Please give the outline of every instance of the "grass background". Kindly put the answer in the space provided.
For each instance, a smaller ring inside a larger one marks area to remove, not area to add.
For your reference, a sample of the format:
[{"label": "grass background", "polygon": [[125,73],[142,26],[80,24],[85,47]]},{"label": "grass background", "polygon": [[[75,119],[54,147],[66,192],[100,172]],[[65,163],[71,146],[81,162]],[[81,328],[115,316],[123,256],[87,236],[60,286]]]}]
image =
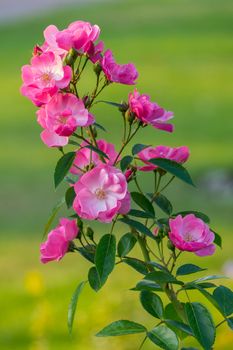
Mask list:
[{"label": "grass background", "polygon": [[[20,67],[29,61],[33,45],[43,41],[42,30],[51,23],[63,28],[70,22],[77,19],[87,20],[100,25],[106,46],[113,50],[118,61],[124,63],[131,61],[135,63],[140,73],[138,84],[139,91],[151,94],[153,100],[175,113],[175,133],[171,135],[148,128],[137,137],[138,142],[176,146],[185,144],[191,148],[191,157],[188,166],[199,188],[191,189],[177,181],[176,188],[167,192],[168,197],[174,201],[175,210],[200,209],[212,217],[212,226],[224,238],[224,249],[211,258],[198,259],[200,264],[211,267],[210,272],[220,272],[225,261],[232,258],[232,200],[230,188],[220,181],[220,191],[210,191],[203,183],[203,174],[217,174],[221,171],[232,179],[233,131],[232,113],[233,69],[232,19],[233,5],[231,0],[195,0],[126,0],[70,8],[41,15],[0,27],[1,47],[0,56],[1,136],[0,140],[1,186],[0,221],[1,225],[0,264],[1,287],[0,292],[0,349],[33,350],[94,349],[113,349],[136,350],[142,336],[134,336],[126,338],[100,339],[93,336],[100,328],[114,320],[122,318],[131,319],[153,327],[153,322],[138,305],[137,296],[129,290],[140,277],[124,266],[118,267],[104,289],[97,295],[87,287],[81,298],[73,338],[69,337],[66,328],[66,315],[69,299],[78,282],[85,278],[88,266],[79,256],[68,255],[59,264],[53,263],[42,267],[39,262],[39,246],[42,236],[43,227],[54,204],[62,195],[62,188],[55,193],[53,187],[53,170],[59,155],[56,150],[48,150],[41,142],[39,136],[40,128],[35,121],[35,109],[28,100],[19,95],[20,82]],[[111,106],[97,105],[94,111],[99,122],[110,131],[106,138],[112,142],[118,142],[120,129],[119,116]],[[219,330],[216,349],[232,350],[233,334],[223,325]],[[102,94],[103,99],[119,101],[129,93],[130,87],[115,85]],[[93,87],[92,72],[88,72],[83,92]],[[146,189],[150,189],[150,177],[141,179]],[[193,255],[186,255],[186,261],[197,262]],[[149,350],[155,348],[148,343],[144,347]],[[102,233],[102,226],[98,226],[98,234]],[[215,320],[220,320],[220,316],[216,313]]]}]

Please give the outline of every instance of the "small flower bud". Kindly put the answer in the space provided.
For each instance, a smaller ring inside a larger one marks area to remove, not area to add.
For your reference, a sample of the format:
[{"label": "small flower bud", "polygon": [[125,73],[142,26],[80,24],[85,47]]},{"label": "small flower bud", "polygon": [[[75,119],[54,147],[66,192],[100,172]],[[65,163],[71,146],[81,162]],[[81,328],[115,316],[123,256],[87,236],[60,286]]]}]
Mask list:
[{"label": "small flower bud", "polygon": [[128,109],[125,113],[125,117],[126,121],[130,122],[128,123],[131,124],[132,124],[135,119],[135,114],[133,113]]},{"label": "small flower bud", "polygon": [[125,113],[128,109],[129,107],[128,103],[124,102],[122,102],[120,108],[119,106],[119,111],[123,113],[124,115]]},{"label": "small flower bud", "polygon": [[68,53],[66,57],[65,58],[65,63],[70,66],[72,66],[75,62],[78,56],[78,52],[75,49],[71,48]]},{"label": "small flower bud", "polygon": [[99,76],[102,70],[102,68],[100,64],[98,63],[96,63],[93,67],[93,69],[97,76]]},{"label": "small flower bud", "polygon": [[91,227],[87,227],[86,230],[86,234],[88,238],[91,238],[89,239],[93,241],[94,236],[94,232]]}]

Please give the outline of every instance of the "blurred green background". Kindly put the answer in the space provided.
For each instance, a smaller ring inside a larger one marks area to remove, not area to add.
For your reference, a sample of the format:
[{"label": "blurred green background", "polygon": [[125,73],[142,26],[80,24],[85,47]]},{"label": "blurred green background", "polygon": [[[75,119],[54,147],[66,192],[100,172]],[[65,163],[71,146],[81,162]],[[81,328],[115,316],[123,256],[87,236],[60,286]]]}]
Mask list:
[{"label": "blurred green background", "polygon": [[[151,94],[153,100],[175,113],[175,134],[169,135],[149,127],[138,135],[137,141],[143,143],[161,144],[173,146],[186,145],[191,148],[191,156],[188,166],[198,187],[194,190],[176,181],[176,188],[166,193],[173,202],[176,210],[200,209],[212,218],[212,226],[223,238],[223,251],[218,250],[214,257],[199,259],[198,264],[210,267],[210,272],[224,272],[224,263],[232,260],[232,228],[233,134],[232,108],[233,104],[233,43],[232,39],[233,25],[233,4],[231,0],[124,0],[89,4],[41,13],[16,22],[6,23],[0,27],[1,47],[0,54],[1,138],[1,187],[0,304],[0,350],[33,350],[84,350],[111,349],[132,350],[137,349],[142,337],[135,336],[107,339],[94,338],[94,334],[105,325],[120,318],[129,319],[153,326],[153,322],[140,307],[135,293],[128,290],[141,277],[124,266],[118,266],[103,290],[96,294],[87,287],[80,300],[73,336],[69,338],[66,326],[66,317],[69,300],[77,284],[86,277],[88,265],[81,257],[69,254],[60,262],[42,266],[39,261],[39,249],[44,225],[54,204],[62,195],[62,188],[55,193],[53,186],[53,170],[59,155],[57,150],[45,148],[39,137],[40,129],[36,122],[35,109],[30,102],[19,94],[21,66],[29,62],[33,45],[43,41],[42,32],[45,27],[52,23],[63,29],[69,22],[79,19],[90,21],[99,25],[102,29],[101,36],[107,48],[112,48],[118,62],[125,63],[131,61],[135,63],[140,73],[138,84],[139,91]],[[120,123],[118,114],[111,106],[97,105],[94,111],[98,122],[105,124],[110,133],[105,137],[113,142],[119,142]],[[215,349],[232,350],[233,335],[224,324],[219,330]],[[131,88],[118,85],[113,85],[103,93],[102,98],[118,102],[127,95]],[[93,87],[90,71],[83,87],[85,91]],[[146,189],[150,189],[150,178],[140,178]],[[197,258],[189,253],[185,261],[197,262]],[[98,235],[109,229],[98,225]],[[147,342],[144,348],[149,350],[155,348]],[[215,313],[216,322],[221,320],[220,314]],[[227,285],[233,285],[230,279]],[[232,268],[227,273],[232,274]]]}]

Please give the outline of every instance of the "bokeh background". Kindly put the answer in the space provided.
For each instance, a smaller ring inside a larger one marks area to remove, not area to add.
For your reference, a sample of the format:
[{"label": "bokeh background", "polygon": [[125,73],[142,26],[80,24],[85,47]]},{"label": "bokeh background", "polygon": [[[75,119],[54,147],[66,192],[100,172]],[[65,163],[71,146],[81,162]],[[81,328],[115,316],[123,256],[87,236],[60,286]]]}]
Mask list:
[{"label": "bokeh background", "polygon": [[[124,63],[131,61],[135,63],[140,73],[138,84],[139,91],[148,93],[160,104],[175,112],[175,133],[171,135],[148,128],[137,137],[139,142],[176,146],[187,145],[191,148],[191,156],[188,166],[197,185],[197,189],[191,189],[176,180],[176,189],[167,191],[167,196],[174,201],[175,210],[200,209],[212,218],[212,226],[223,238],[223,250],[218,249],[214,257],[199,259],[198,264],[209,266],[211,274],[223,272],[233,278],[233,239],[232,235],[233,153],[233,43],[232,39],[233,25],[233,4],[231,0],[181,0],[55,1],[0,0],[0,75],[1,79],[0,90],[1,131],[0,144],[1,183],[0,246],[0,350],[87,350],[108,349],[135,350],[139,345],[141,336],[106,339],[95,338],[94,334],[105,325],[120,318],[134,320],[153,327],[153,320],[140,308],[136,293],[129,290],[140,277],[126,267],[118,266],[103,290],[96,294],[87,287],[80,299],[73,337],[68,336],[66,325],[67,309],[70,297],[78,283],[86,277],[88,265],[81,257],[68,254],[62,262],[42,266],[39,261],[39,248],[45,223],[53,207],[62,195],[62,188],[55,193],[53,186],[53,170],[59,155],[56,150],[46,148],[39,139],[40,127],[36,124],[35,109],[31,103],[19,94],[21,66],[29,61],[34,44],[43,42],[42,32],[45,27],[52,23],[63,29],[71,21],[80,19],[99,24],[102,29],[102,37],[107,47],[112,48],[118,61]],[[110,133],[106,138],[118,143],[120,130],[117,124],[118,115],[112,106],[97,105],[95,113],[99,122],[105,124]],[[219,329],[215,350],[232,350],[233,335],[224,324]],[[119,101],[131,91],[129,87],[114,85],[104,92],[104,99]],[[191,254],[186,256],[186,261],[197,263],[197,259]],[[91,80],[87,79],[83,90],[90,88]],[[216,323],[222,318],[213,310]],[[142,180],[149,189],[151,179]],[[144,348],[149,350],[155,348],[148,342]],[[98,226],[98,234],[108,229]],[[225,284],[233,286],[230,278]]]}]

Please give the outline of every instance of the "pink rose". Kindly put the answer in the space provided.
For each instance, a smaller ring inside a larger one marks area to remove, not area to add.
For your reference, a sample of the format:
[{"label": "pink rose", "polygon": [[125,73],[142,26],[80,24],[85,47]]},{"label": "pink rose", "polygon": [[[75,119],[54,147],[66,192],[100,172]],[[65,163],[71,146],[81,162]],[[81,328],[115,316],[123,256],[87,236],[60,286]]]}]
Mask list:
[{"label": "pink rose", "polygon": [[[70,171],[73,174],[79,175],[82,172],[77,168],[86,169],[84,168],[90,164],[90,158],[92,163],[96,166],[103,163],[101,160],[99,155],[95,152],[87,148],[82,148],[76,152],[76,156]],[[113,165],[114,161],[116,158],[118,153],[116,152],[115,147],[113,144],[109,143],[102,139],[96,141],[99,149],[105,153],[109,158],[109,159],[105,158],[105,162],[109,165]],[[84,147],[88,145],[86,142],[82,142],[81,147]],[[92,155],[91,157],[91,153],[92,151]]]},{"label": "pink rose", "polygon": [[53,96],[51,100],[37,112],[37,117],[38,122],[45,130],[41,133],[41,137],[44,143],[50,147],[57,146],[63,146],[68,143],[68,137],[75,131],[78,126],[84,126],[87,124],[89,116],[88,110],[86,109],[82,100],[78,99],[75,95],[68,93],[64,94],[62,93],[58,93]]},{"label": "pink rose", "polygon": [[127,191],[126,196],[124,198],[121,202],[121,207],[119,209],[118,214],[125,215],[130,211],[131,207],[131,199],[130,192]]},{"label": "pink rose", "polygon": [[135,88],[134,92],[129,94],[129,108],[132,113],[134,113],[137,118],[146,124],[150,124],[154,127],[168,132],[173,132],[173,125],[166,122],[172,118],[173,118],[173,113],[165,110],[157,104],[150,101],[150,97],[145,94],[140,95],[138,91]]},{"label": "pink rose", "polygon": [[170,228],[169,237],[175,247],[182,251],[189,251],[194,253],[199,256],[203,256],[212,255],[215,251],[215,245],[213,244],[215,237],[214,233],[210,230],[207,224],[206,224],[200,219],[196,217],[192,214],[189,214],[182,218],[180,214],[174,219],[169,219],[169,224]]},{"label": "pink rose", "polygon": [[100,29],[97,25],[93,25],[93,26],[88,22],[81,21],[77,21],[70,24],[67,29],[63,30],[56,34],[56,41],[59,47],[63,49],[68,51],[72,48],[73,48],[79,51],[86,52],[87,52],[91,44],[91,43],[95,42],[98,38],[100,33]]},{"label": "pink rose", "polygon": [[54,25],[49,25],[44,31],[44,35],[45,41],[41,48],[42,48],[43,52],[51,51],[58,55],[60,55],[62,58],[67,52],[67,50],[63,50],[65,49],[59,47],[56,38],[57,36],[60,32],[56,26]]},{"label": "pink rose", "polygon": [[186,162],[190,155],[188,147],[184,146],[179,147],[175,148],[170,147],[160,145],[162,146],[152,147],[148,147],[144,149],[138,153],[138,157],[147,165],[139,168],[142,171],[151,171],[157,168],[158,167],[154,165],[149,162],[150,159],[155,158],[163,158],[167,159],[172,160],[178,163],[182,163]]},{"label": "pink rose", "polygon": [[79,231],[75,220],[70,220],[65,218],[61,218],[59,224],[59,225],[48,234],[47,241],[41,244],[40,248],[41,258],[41,263],[46,263],[53,260],[57,260],[58,261],[62,259],[64,255],[68,252],[69,248],[70,242],[77,237]]},{"label": "pink rose", "polygon": [[91,42],[89,47],[87,51],[87,53],[90,59],[94,64],[102,58],[101,53],[102,53],[104,49],[104,45],[103,41],[101,41],[96,45],[95,46],[93,42]]},{"label": "pink rose", "polygon": [[138,77],[138,73],[135,67],[132,63],[121,65],[116,63],[112,54],[111,50],[107,50],[104,54],[103,57],[100,61],[100,63],[104,73],[109,81],[128,85],[134,85],[135,81]]},{"label": "pink rose", "polygon": [[60,57],[56,55],[52,52],[47,52],[40,55],[34,56],[31,60],[31,65],[26,65],[22,67],[22,76],[23,84],[21,88],[21,93],[25,96],[32,100],[35,105],[40,106],[44,104],[49,102],[51,98],[59,89],[64,88],[68,86],[70,82],[72,74],[71,68],[68,66],[63,67],[62,61]]},{"label": "pink rose", "polygon": [[74,187],[76,195],[73,205],[75,212],[81,217],[90,220],[96,219],[103,222],[111,222],[114,216],[118,213],[127,194],[127,183],[124,174],[117,168],[107,165],[101,164],[86,173],[75,183]]}]

